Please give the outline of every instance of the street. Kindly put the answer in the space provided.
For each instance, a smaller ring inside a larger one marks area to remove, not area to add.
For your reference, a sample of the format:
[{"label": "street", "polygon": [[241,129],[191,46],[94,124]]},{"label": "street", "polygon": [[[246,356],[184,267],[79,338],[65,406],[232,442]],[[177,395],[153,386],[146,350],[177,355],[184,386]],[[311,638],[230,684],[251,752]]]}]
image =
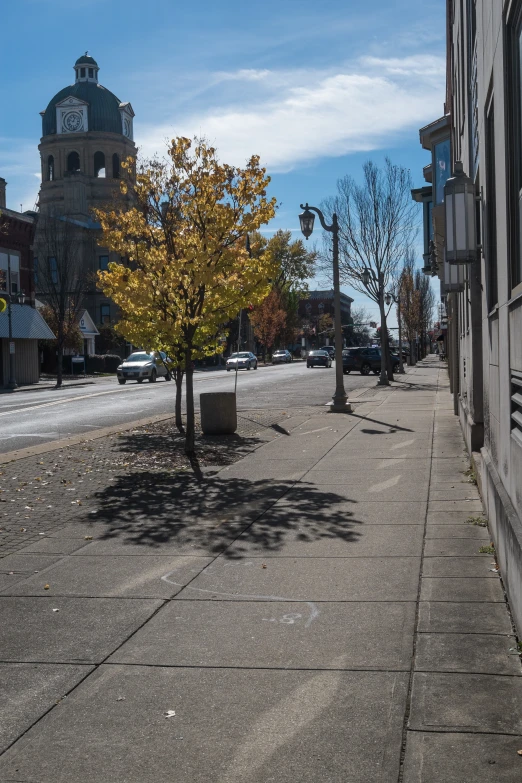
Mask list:
[{"label": "street", "polygon": [[[155,384],[145,383],[140,385],[130,382],[123,386],[118,385],[116,377],[99,379],[92,385],[56,390],[17,393],[0,397],[0,454],[92,431],[104,427],[128,423],[152,416],[174,412],[175,384],[160,380]],[[307,369],[304,363],[296,362],[290,365],[260,366],[257,371],[239,371],[238,376],[238,409],[279,408],[306,405],[322,405],[329,402],[335,388],[335,369]],[[196,372],[194,379],[196,407],[199,407],[199,395],[205,392],[234,390],[234,372],[218,371]],[[345,376],[345,387],[347,391],[372,384],[372,379],[357,374]]]}]

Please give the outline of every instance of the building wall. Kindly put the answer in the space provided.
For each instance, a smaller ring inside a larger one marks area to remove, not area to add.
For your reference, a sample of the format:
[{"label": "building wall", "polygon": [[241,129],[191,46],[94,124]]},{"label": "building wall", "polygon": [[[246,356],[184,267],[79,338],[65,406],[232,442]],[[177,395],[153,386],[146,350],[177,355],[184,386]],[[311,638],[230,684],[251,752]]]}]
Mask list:
[{"label": "building wall", "polygon": [[[507,56],[505,16],[520,4],[517,0],[476,0],[476,49],[471,51],[471,31],[473,26],[472,1],[448,2],[450,21],[448,95],[451,109],[453,160],[462,159],[466,173],[474,179],[480,202],[482,252],[480,262],[470,267],[468,282],[463,293],[458,295],[459,343],[459,415],[470,451],[480,451],[476,458],[480,482],[503,576],[518,627],[522,632],[522,440],[517,435],[512,416],[512,374],[522,371],[522,285],[512,287],[511,266],[514,261],[510,238],[516,211],[509,196],[510,179],[514,165],[509,144],[511,100],[510,88],[512,64]],[[476,426],[481,417],[483,421],[483,438]],[[496,275],[497,295],[492,281]]]},{"label": "building wall", "polygon": [[[39,382],[39,362],[38,341],[26,339],[14,339],[15,347],[15,378],[18,385],[25,384],[35,384]],[[9,341],[5,339],[0,340],[1,346],[1,361],[2,377],[0,380],[0,385],[6,387],[9,380]]]}]

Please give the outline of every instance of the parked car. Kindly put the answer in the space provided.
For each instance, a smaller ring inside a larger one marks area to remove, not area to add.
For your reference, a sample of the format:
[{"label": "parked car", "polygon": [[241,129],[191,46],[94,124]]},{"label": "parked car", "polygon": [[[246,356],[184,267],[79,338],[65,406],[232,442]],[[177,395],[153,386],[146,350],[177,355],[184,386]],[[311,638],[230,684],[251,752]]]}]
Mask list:
[{"label": "parked car", "polygon": [[117,375],[118,383],[122,385],[128,380],[135,380],[140,383],[147,379],[151,382],[155,382],[158,377],[164,377],[166,381],[170,381],[172,377],[168,366],[171,362],[164,352],[160,351],[149,352],[141,351],[130,354],[117,368]]},{"label": "parked car", "polygon": [[329,346],[323,346],[319,349],[327,352],[334,361],[335,357],[335,347],[333,346],[327,345]]},{"label": "parked car", "polygon": [[292,354],[286,349],[282,349],[280,350],[276,350],[272,355],[272,364],[283,363],[291,363],[293,360]]},{"label": "parked car", "polygon": [[[379,374],[381,369],[381,352],[379,348],[350,348],[343,351],[343,373],[348,374],[353,370],[357,370],[363,375],[368,375],[372,370],[375,374]],[[398,372],[399,366],[399,357],[391,355],[393,372]]]},{"label": "parked car", "polygon": [[229,371],[238,369],[244,369],[248,370],[253,369],[257,370],[258,365],[256,356],[250,352],[237,352],[230,355],[226,362],[226,370]]},{"label": "parked car", "polygon": [[332,367],[332,360],[330,356],[327,351],[321,350],[313,350],[308,354],[307,361],[307,368],[318,367],[319,366],[330,368]]}]

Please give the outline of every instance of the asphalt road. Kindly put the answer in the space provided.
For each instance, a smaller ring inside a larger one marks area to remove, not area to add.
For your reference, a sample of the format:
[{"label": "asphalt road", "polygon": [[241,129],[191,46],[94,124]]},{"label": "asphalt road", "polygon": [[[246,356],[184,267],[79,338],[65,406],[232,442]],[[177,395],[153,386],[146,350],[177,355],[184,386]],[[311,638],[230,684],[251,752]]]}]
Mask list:
[{"label": "asphalt road", "polygon": [[[116,377],[99,379],[94,385],[59,390],[30,391],[0,396],[0,453],[6,452],[68,437],[108,426],[124,424],[151,416],[173,412],[175,384],[159,380],[155,383],[117,385]],[[252,410],[263,408],[284,409],[309,405],[323,405],[329,401],[335,389],[335,369],[316,368],[308,370],[302,362],[289,365],[262,366],[256,371],[241,371],[238,375],[238,410]],[[195,399],[198,406],[200,392],[234,390],[234,373],[223,370],[195,373]],[[345,376],[346,391],[370,384],[372,379],[358,375]]]}]

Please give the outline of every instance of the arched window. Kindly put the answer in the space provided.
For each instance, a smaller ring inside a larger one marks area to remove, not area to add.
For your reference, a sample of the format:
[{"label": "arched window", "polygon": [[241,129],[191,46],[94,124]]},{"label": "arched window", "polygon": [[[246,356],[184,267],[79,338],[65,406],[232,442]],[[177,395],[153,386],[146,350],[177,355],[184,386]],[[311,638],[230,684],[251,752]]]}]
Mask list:
[{"label": "arched window", "polygon": [[80,159],[79,154],[75,151],[69,153],[67,160],[67,172],[73,172],[80,171]]},{"label": "arched window", "polygon": [[97,151],[94,156],[94,173],[95,177],[106,177],[105,164],[105,156],[103,152]]},{"label": "arched window", "polygon": [[47,165],[47,180],[52,182],[55,178],[54,165],[54,157],[51,155],[48,156]]},{"label": "arched window", "polygon": [[119,158],[118,154],[114,153],[112,157],[112,174],[113,178],[119,178],[120,174],[120,165]]}]

